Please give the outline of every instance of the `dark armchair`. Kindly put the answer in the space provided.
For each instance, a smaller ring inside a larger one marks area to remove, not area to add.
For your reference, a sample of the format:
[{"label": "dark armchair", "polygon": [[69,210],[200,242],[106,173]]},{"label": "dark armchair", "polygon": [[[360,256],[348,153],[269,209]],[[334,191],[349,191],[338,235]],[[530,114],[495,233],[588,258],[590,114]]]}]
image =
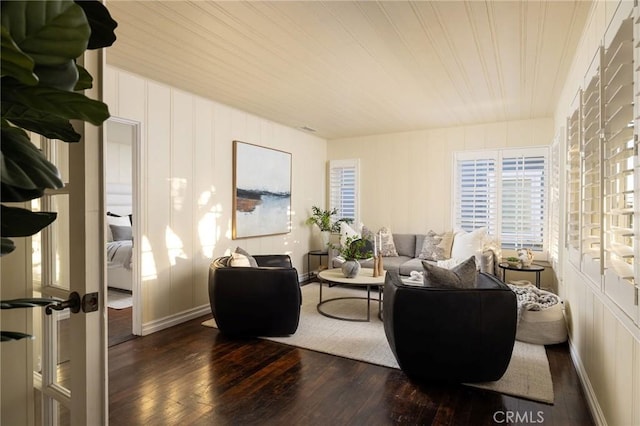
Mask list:
[{"label": "dark armchair", "polygon": [[254,255],[259,267],[227,267],[228,257],[217,258],[211,263],[209,273],[209,296],[212,313],[219,330],[224,334],[236,336],[283,336],[293,334],[297,330],[300,314],[301,294],[297,271],[293,267],[289,255]]},{"label": "dark armchair", "polygon": [[385,281],[383,306],[384,328],[388,341],[400,367],[409,378],[426,381],[477,382],[498,380],[505,372],[510,361],[515,340],[517,316],[516,297],[509,287],[494,277],[483,273],[478,274],[475,288],[468,289],[424,287],[403,284],[397,273],[388,272]]}]

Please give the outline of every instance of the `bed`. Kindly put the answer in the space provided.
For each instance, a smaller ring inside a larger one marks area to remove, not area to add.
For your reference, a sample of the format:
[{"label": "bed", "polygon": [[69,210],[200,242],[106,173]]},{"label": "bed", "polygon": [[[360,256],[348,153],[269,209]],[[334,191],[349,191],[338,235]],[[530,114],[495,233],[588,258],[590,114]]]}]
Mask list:
[{"label": "bed", "polygon": [[106,189],[106,202],[107,216],[106,221],[108,225],[107,234],[107,283],[108,287],[129,291],[132,291],[132,259],[133,248],[132,227],[132,189],[130,184],[108,183]]}]

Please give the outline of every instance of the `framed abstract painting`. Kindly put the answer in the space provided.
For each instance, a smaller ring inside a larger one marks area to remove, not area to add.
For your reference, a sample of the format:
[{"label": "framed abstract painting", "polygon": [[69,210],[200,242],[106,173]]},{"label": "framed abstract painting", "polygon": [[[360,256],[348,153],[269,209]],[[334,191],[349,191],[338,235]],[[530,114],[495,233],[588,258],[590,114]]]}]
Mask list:
[{"label": "framed abstract painting", "polygon": [[290,233],[291,225],[291,167],[292,157],[291,153],[234,140],[233,151],[233,212],[232,235],[234,239]]}]

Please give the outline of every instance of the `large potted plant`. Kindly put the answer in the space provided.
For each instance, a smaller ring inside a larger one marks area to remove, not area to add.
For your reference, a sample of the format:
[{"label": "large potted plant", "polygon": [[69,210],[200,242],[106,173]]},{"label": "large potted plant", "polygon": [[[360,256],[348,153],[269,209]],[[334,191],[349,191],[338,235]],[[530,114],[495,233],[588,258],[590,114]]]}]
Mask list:
[{"label": "large potted plant", "polygon": [[[75,61],[88,49],[97,49],[109,46],[116,40],[114,30],[117,25],[104,5],[97,1],[49,0],[45,1],[2,1],[0,18],[2,42],[1,51],[1,143],[0,148],[1,202],[1,255],[6,255],[16,248],[11,238],[31,236],[56,220],[56,212],[33,212],[25,208],[4,205],[8,202],[23,203],[41,197],[46,189],[57,189],[63,186],[58,170],[31,141],[27,132],[37,133],[47,138],[77,143],[82,137],[73,127],[70,120],[78,120],[100,125],[110,116],[107,105],[84,95],[82,91],[92,87],[93,79],[89,72]],[[15,301],[3,301],[2,310],[46,304],[47,299],[22,299]],[[2,340],[29,337],[25,334],[2,332]],[[3,281],[2,286],[17,284]]]},{"label": "large potted plant", "polygon": [[353,219],[349,218],[345,218],[333,219],[339,213],[336,208],[329,210],[321,209],[316,206],[312,206],[312,214],[306,221],[306,225],[315,225],[320,229],[323,245],[323,249],[329,247],[329,242],[330,234],[340,232],[341,223],[345,223],[349,224],[353,222]]}]

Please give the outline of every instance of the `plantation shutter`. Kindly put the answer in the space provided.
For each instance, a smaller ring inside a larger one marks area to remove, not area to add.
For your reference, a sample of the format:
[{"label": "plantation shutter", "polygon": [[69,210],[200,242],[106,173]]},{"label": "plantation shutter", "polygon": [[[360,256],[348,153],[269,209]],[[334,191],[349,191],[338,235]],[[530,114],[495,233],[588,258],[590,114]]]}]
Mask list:
[{"label": "plantation shutter", "polygon": [[526,149],[506,149],[491,151],[469,151],[455,153],[454,159],[455,175],[455,196],[454,221],[455,225],[467,231],[486,226],[488,234],[499,238],[503,249],[513,250],[524,247],[540,252],[547,250],[547,176],[548,148],[528,148]]},{"label": "plantation shutter", "polygon": [[496,174],[496,167],[497,161],[495,155],[491,153],[487,153],[475,159],[473,154],[459,153],[456,156],[456,180],[455,185],[456,193],[455,224],[468,232],[478,228],[487,227],[489,235],[496,235],[498,214],[497,207]]},{"label": "plantation shutter", "polygon": [[501,235],[502,247],[507,249],[530,248],[535,251],[543,251],[545,238],[546,202],[545,192],[546,182],[546,155],[513,155],[506,151],[502,160],[501,214]]},{"label": "plantation shutter", "polygon": [[635,277],[637,272],[635,257],[637,250],[636,243],[637,233],[635,197],[637,195],[636,182],[637,177],[636,150],[634,135],[634,95],[633,18],[629,17],[623,20],[615,33],[608,33],[604,39],[610,43],[605,52],[603,72],[605,121],[604,126],[604,216],[605,233],[604,237],[605,273],[604,286],[605,292],[622,310],[636,321],[640,321]]},{"label": "plantation shutter", "polygon": [[552,154],[550,159],[551,175],[550,180],[549,203],[550,206],[549,211],[550,236],[549,241],[549,257],[553,268],[558,276],[559,260],[560,224],[560,141],[559,143],[560,136],[557,136],[552,146]]},{"label": "plantation shutter", "polygon": [[336,208],[338,212],[337,218],[348,218],[353,219],[354,223],[358,223],[359,215],[359,199],[359,160],[355,159],[349,159],[345,160],[331,160],[329,163],[329,170],[330,209]]}]

